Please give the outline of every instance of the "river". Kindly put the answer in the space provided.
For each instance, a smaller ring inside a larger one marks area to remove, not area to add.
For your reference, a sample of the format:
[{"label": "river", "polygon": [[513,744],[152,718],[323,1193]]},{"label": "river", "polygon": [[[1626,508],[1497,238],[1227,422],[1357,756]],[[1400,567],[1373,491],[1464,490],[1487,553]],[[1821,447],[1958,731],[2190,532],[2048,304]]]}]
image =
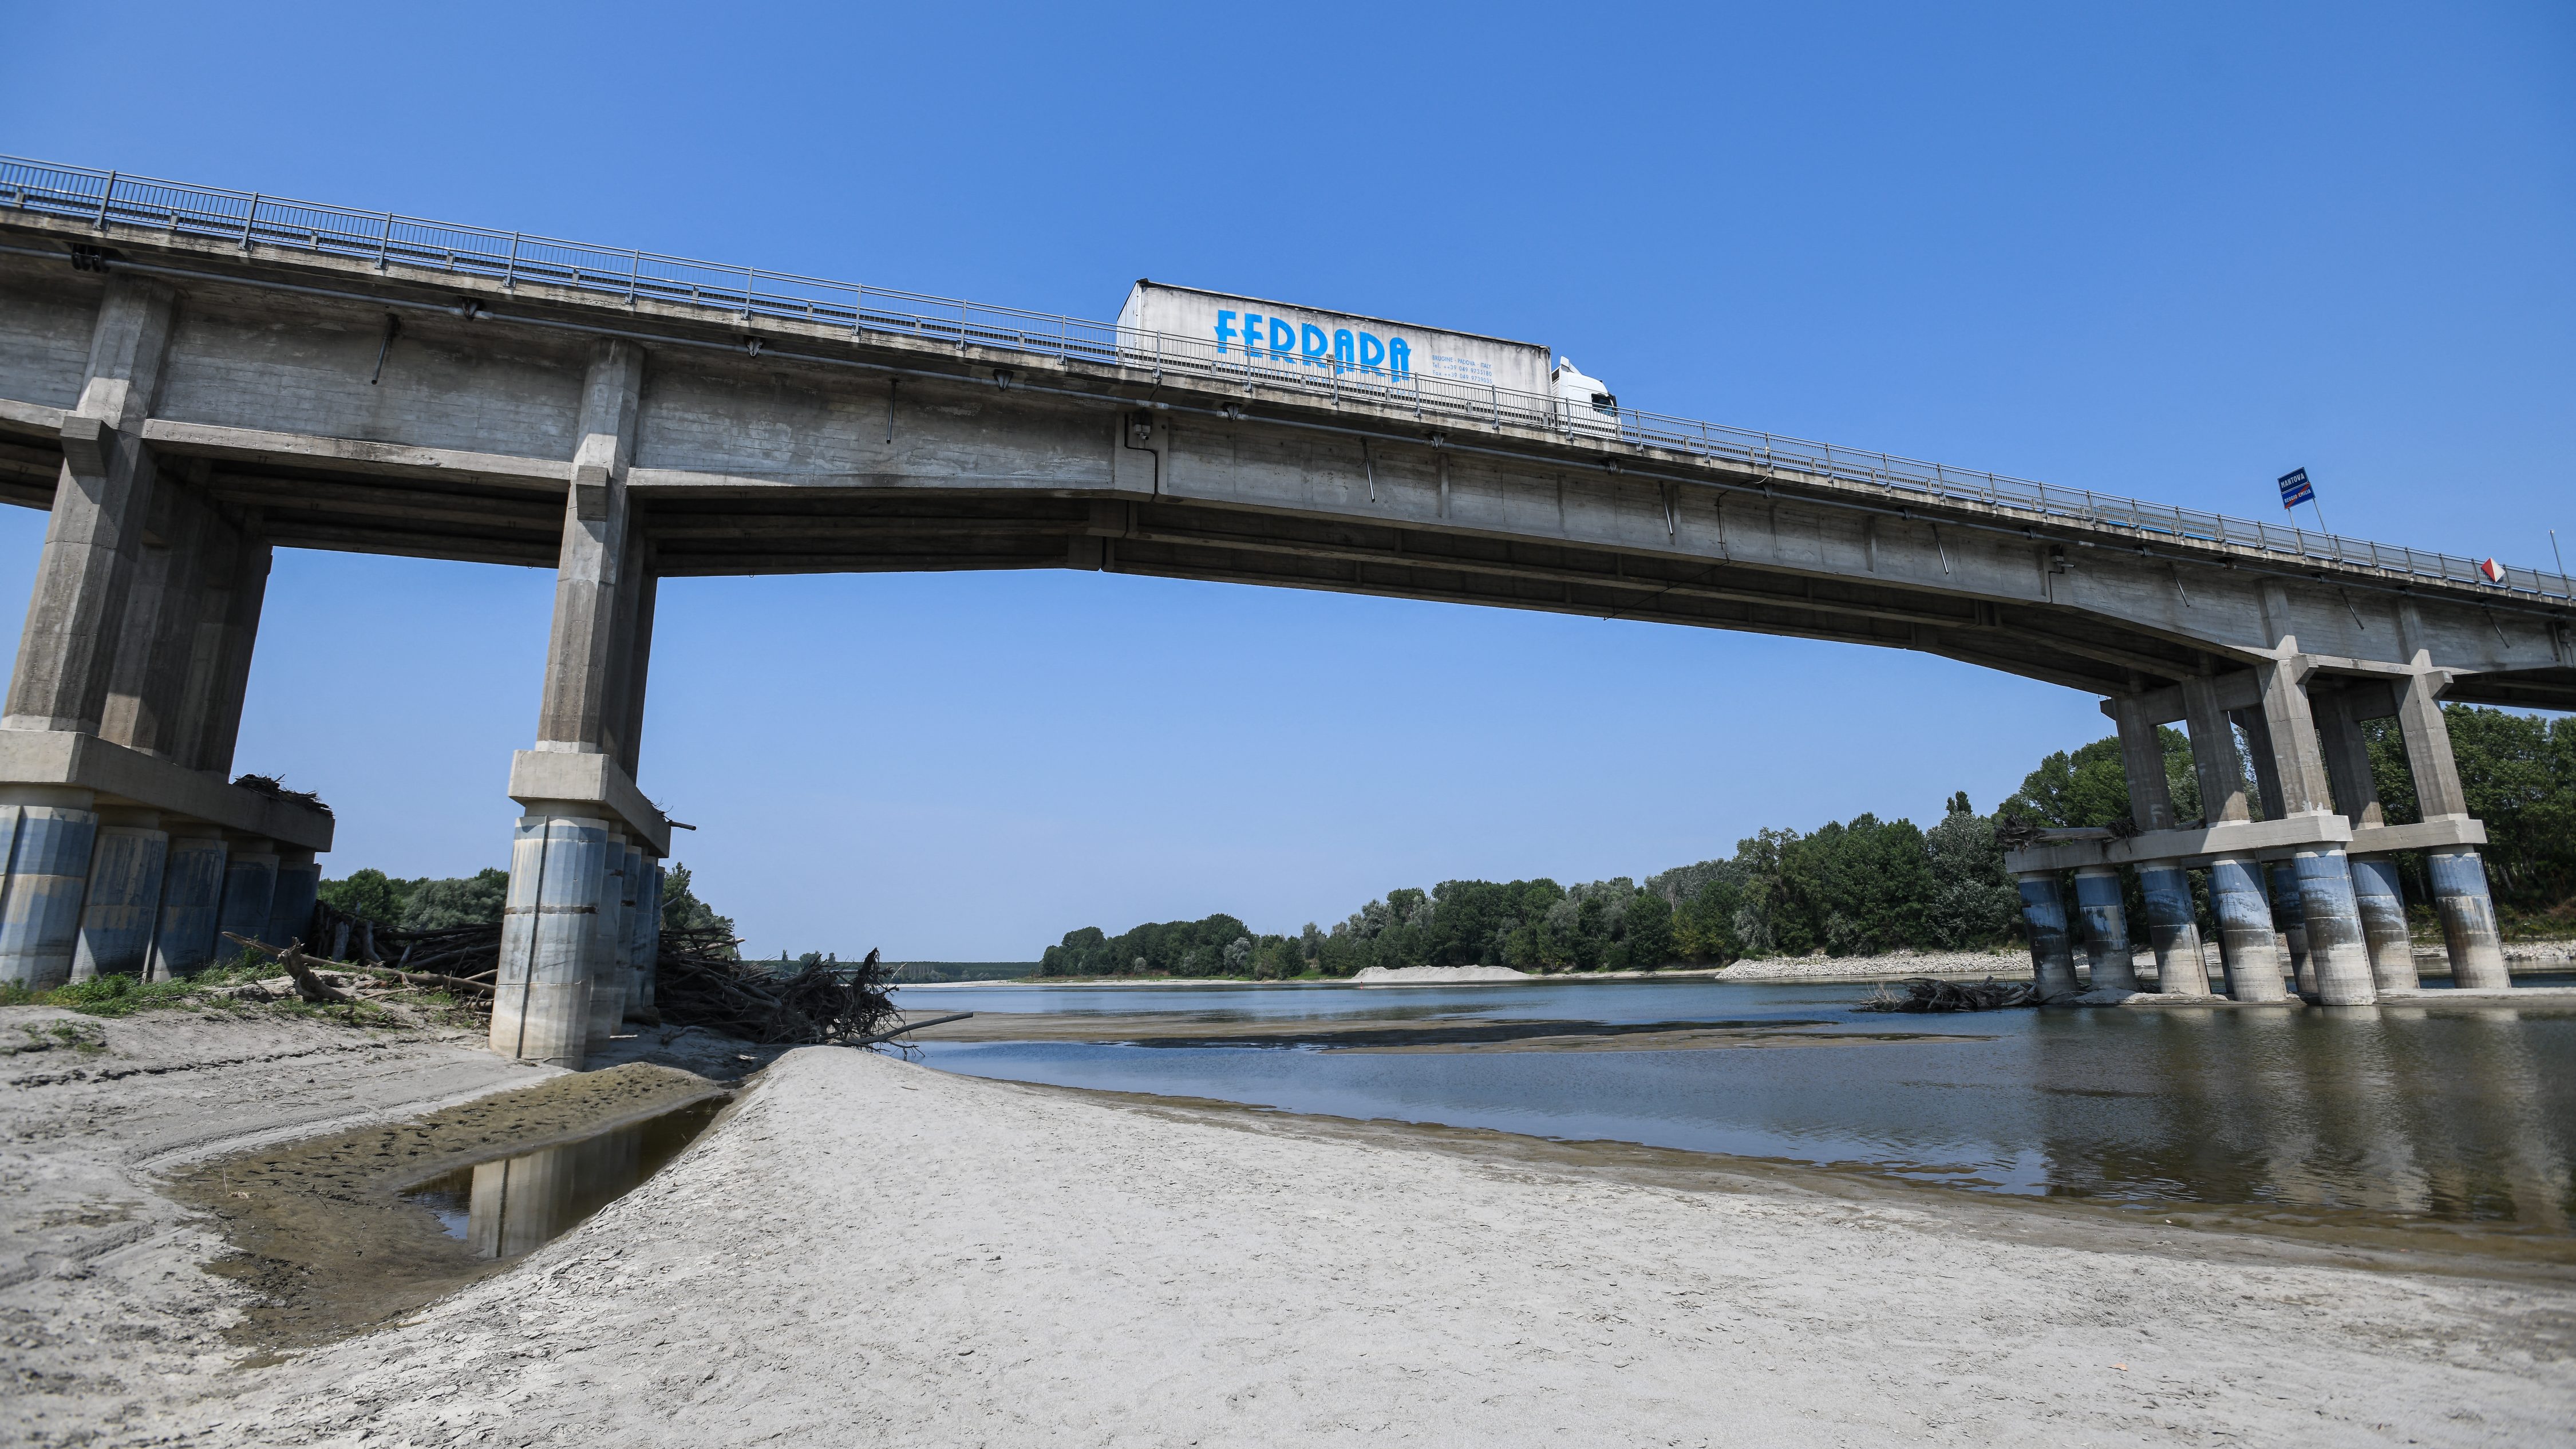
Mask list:
[{"label": "river", "polygon": [[[905,991],[897,999],[910,1011],[1142,1016],[1188,1026],[1186,1040],[924,1042],[927,1063],[962,1074],[1090,1088],[1216,1099],[1299,1112],[1500,1130],[1562,1140],[1605,1140],[1863,1170],[1993,1193],[2074,1196],[2134,1206],[2226,1205],[2290,1221],[2360,1218],[2565,1236],[2576,1213],[2576,1011],[2562,1005],[2028,1010],[1942,1016],[1883,1015],[1853,1009],[1876,988],[1848,983],[1735,983],[1692,980],[1366,989],[1345,984],[1097,988],[1002,985]],[[1480,1021],[1721,1022],[1751,1029],[1716,1050],[1353,1050],[1221,1040],[1230,1028],[1286,1020],[1424,1025]]]}]

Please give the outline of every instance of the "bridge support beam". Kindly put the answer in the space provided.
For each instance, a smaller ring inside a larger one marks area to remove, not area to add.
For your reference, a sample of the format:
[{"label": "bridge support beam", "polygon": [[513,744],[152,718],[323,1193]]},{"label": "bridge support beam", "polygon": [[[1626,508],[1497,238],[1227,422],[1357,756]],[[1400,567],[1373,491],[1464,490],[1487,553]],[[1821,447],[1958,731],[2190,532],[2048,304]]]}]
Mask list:
[{"label": "bridge support beam", "polygon": [[[2207,996],[2206,967],[2187,876],[2178,861],[2143,861],[2137,866],[2161,993]],[[2116,722],[2134,822],[2142,832],[2172,831],[2179,823],[2165,769],[2160,723],[2139,697],[2133,695],[2110,700],[2106,707]]]},{"label": "bridge support beam", "polygon": [[[2512,984],[2504,962],[2496,916],[2482,861],[2474,848],[2465,845],[2433,850],[2428,861],[2437,911],[2442,919],[2454,986],[2465,989],[2502,989]],[[2469,820],[2467,802],[2438,698],[2447,676],[2426,666],[2407,676],[2397,690],[2397,715],[2423,820]]]},{"label": "bridge support beam", "polygon": [[504,1055],[575,1068],[607,1043],[636,996],[628,879],[642,875],[640,860],[667,856],[670,824],[634,785],[654,601],[651,556],[631,522],[627,481],[643,380],[643,354],[632,343],[610,340],[595,347],[585,381],[573,474],[565,506],[553,621],[536,746],[515,756],[509,793],[524,807],[514,844],[491,1048]]},{"label": "bridge support beam", "polygon": [[[143,440],[178,317],[177,295],[161,284],[119,272],[110,279],[95,319],[79,400],[58,425],[62,454],[32,600],[0,719],[0,820],[9,848],[0,861],[0,980],[41,988],[104,974],[166,974],[197,969],[212,955],[225,870],[224,831],[284,839],[306,850],[328,849],[329,815],[227,785],[269,556],[255,519],[229,520]],[[250,934],[268,925],[265,901]]]},{"label": "bridge support beam", "polygon": [[2223,966],[2229,998],[2242,1002],[2274,1002],[2287,1000],[2286,978],[2264,880],[2262,863],[2249,855],[2220,855],[2210,862],[2211,907],[2218,923]]},{"label": "bridge support beam", "polygon": [[2023,872],[2018,875],[2018,888],[2033,961],[2035,987],[2043,1000],[2076,995],[2081,991],[2074,969],[2068,919],[2057,872],[2045,870]]},{"label": "bridge support beam", "polygon": [[2137,991],[2139,987],[2135,972],[2132,945],[2125,916],[2122,883],[2118,870],[2109,866],[2088,866],[2077,869],[2075,883],[2078,906],[2084,926],[2084,943],[2089,965],[2089,990]]}]

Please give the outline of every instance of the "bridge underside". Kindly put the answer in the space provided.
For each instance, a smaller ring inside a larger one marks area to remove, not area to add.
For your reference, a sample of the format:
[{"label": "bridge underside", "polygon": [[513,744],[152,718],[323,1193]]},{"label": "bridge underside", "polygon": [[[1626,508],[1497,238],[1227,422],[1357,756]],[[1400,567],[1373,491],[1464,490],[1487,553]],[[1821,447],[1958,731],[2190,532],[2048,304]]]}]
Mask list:
[{"label": "bridge underside", "polygon": [[[1191,500],[890,486],[753,490],[630,485],[630,530],[649,541],[657,577],[1067,568],[1516,608],[1909,649],[2104,695],[2230,668],[2225,652],[2070,606],[1986,600],[1833,576],[1382,522],[1306,517]],[[256,517],[272,546],[553,568],[563,547],[563,491],[270,463],[250,470],[204,456],[201,487],[223,506]],[[0,442],[0,501],[49,510],[63,461],[58,446],[23,434]],[[2455,700],[2556,707],[2576,698],[2576,670],[2542,669],[2463,677],[2450,693]]]}]

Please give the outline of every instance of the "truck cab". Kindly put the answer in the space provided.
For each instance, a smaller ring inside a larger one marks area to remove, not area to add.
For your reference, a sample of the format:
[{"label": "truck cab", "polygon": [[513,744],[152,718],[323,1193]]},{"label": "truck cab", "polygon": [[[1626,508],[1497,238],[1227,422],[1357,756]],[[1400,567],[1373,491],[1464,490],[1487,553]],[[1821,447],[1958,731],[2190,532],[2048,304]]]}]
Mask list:
[{"label": "truck cab", "polygon": [[1620,432],[1617,400],[1604,382],[1581,373],[1568,359],[1560,357],[1550,374],[1552,394],[1559,423],[1569,434],[1616,438]]}]

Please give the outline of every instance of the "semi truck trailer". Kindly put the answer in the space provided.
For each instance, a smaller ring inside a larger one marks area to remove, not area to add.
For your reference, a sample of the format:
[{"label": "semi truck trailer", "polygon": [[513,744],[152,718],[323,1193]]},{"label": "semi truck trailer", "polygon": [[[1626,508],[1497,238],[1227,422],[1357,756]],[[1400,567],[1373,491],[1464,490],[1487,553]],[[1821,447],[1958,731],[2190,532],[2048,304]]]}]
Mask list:
[{"label": "semi truck trailer", "polygon": [[1560,426],[1571,432],[1607,436],[1618,432],[1617,400],[1605,383],[1584,374],[1545,346],[1140,279],[1134,284],[1118,316],[1122,350],[1147,351],[1155,338],[1179,339],[1196,355],[1259,372],[1333,376],[1360,388],[1401,392],[1426,380],[1452,396],[1482,388],[1509,398],[1517,409],[1544,398]]}]

